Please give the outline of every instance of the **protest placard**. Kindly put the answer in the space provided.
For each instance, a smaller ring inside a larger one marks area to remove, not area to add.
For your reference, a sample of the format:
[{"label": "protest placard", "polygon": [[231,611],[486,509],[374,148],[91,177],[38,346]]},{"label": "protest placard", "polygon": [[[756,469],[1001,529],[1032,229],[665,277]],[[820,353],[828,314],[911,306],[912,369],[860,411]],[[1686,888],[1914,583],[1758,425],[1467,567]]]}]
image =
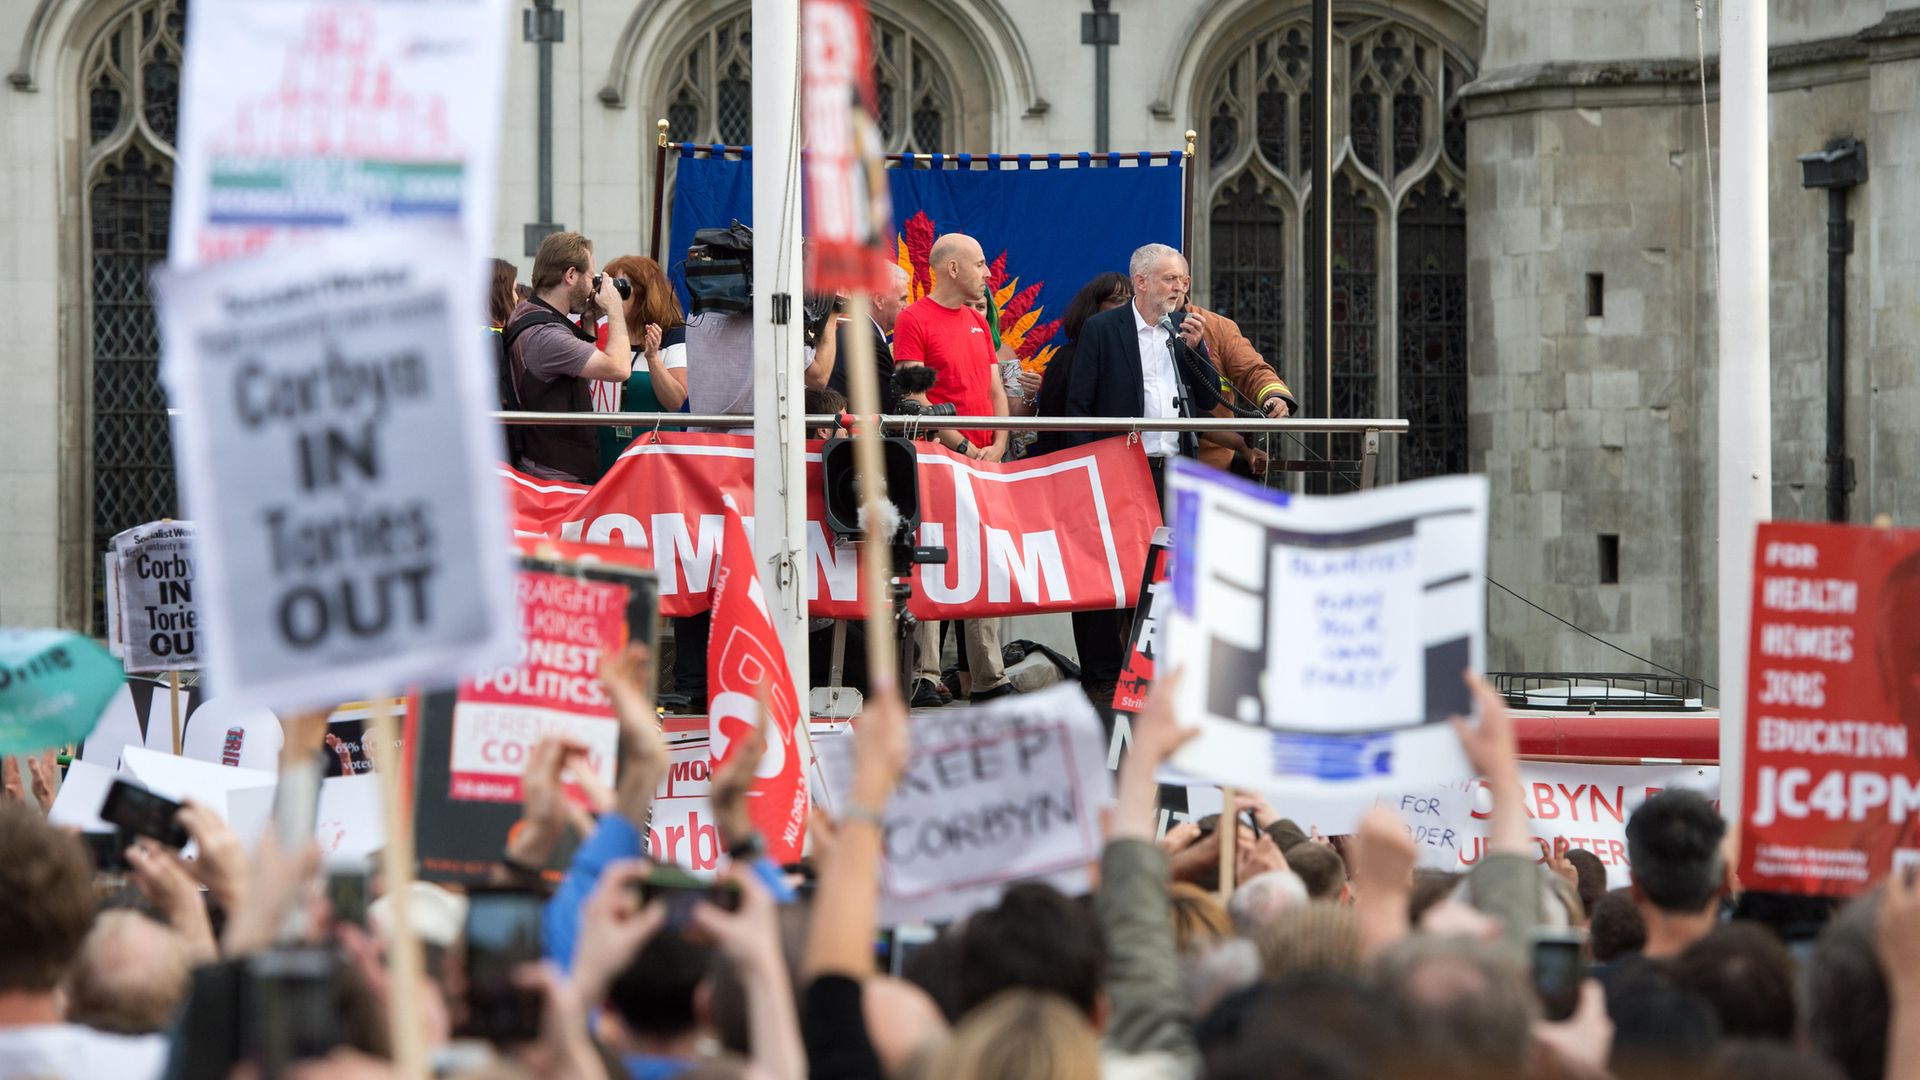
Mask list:
[{"label": "protest placard", "polygon": [[451,681],[473,667],[512,654],[511,567],[501,545],[507,529],[500,488],[491,476],[501,437],[488,420],[487,367],[471,328],[485,319],[457,240],[393,228],[378,236],[336,234],[304,246],[297,257],[250,258],[156,277],[163,335],[163,377],[176,406],[176,455],[184,499],[193,512],[204,651],[216,691],[285,707],[336,701],[349,689]]},{"label": "protest placard", "polygon": [[1761,524],[1755,548],[1743,785],[1740,876],[1748,888],[1813,895],[1852,896],[1895,871],[1920,864],[1920,751],[1913,743],[1920,721],[1920,549],[1920,531],[1790,523]]},{"label": "protest placard", "polygon": [[506,0],[410,0],[406,3],[343,4],[330,0],[196,0],[187,8],[186,55],[181,76],[178,148],[172,175],[173,211],[169,263],[185,267],[286,245],[323,231],[403,222],[433,224],[464,236],[466,266],[476,273],[492,242],[508,15]]},{"label": "protest placard", "polygon": [[588,747],[588,765],[610,789],[617,780],[618,723],[600,678],[602,663],[632,641],[654,641],[658,606],[657,583],[652,573],[615,563],[521,556],[516,577],[519,646],[513,663],[481,669],[452,692],[424,694],[409,725],[417,742],[415,843],[426,879],[453,881],[482,881],[500,859],[510,830],[518,819],[524,771],[534,746],[547,734],[567,738]]},{"label": "protest placard", "polygon": [[202,666],[198,630],[198,614],[194,600],[194,566],[191,523],[182,521],[164,521],[142,525],[116,535],[109,544],[116,565],[108,584],[115,596],[114,609],[108,625],[128,673],[196,670]]},{"label": "protest placard", "polygon": [[1487,482],[1481,477],[1446,477],[1338,497],[1312,498],[1271,491],[1193,463],[1177,460],[1168,482],[1175,544],[1171,576],[1174,604],[1165,625],[1166,670],[1185,669],[1177,705],[1184,720],[1202,731],[1172,762],[1191,777],[1286,796],[1403,787],[1410,783],[1462,778],[1469,771],[1447,719],[1470,710],[1462,672],[1483,666]]},{"label": "protest placard", "polygon": [[1132,625],[1126,660],[1116,687],[1112,705],[1116,711],[1136,715],[1143,707],[1154,678],[1156,657],[1159,651],[1160,629],[1170,607],[1169,590],[1165,587],[1171,556],[1171,530],[1164,526],[1155,530],[1143,573]]},{"label": "protest placard", "polygon": [[[109,769],[118,769],[122,750],[128,746],[143,746],[165,752],[171,749],[170,687],[168,681],[146,676],[130,676],[101,710],[96,726],[83,743],[78,756],[82,759]],[[180,693],[182,721],[185,725],[202,703],[201,691],[197,685],[183,687]]]},{"label": "protest placard", "polygon": [[126,681],[124,671],[106,650],[89,638],[63,630],[39,629],[31,630],[0,630],[0,755],[18,755],[82,741],[94,730],[105,708]]},{"label": "protest placard", "polygon": [[[992,904],[1009,885],[1025,880],[1042,880],[1073,896],[1090,889],[1089,868],[1098,859],[1102,841],[1098,812],[1111,798],[1111,780],[1105,768],[1105,738],[1098,717],[1078,686],[1063,685],[965,710],[944,710],[914,717],[912,746],[903,778],[885,809],[885,854],[881,875],[881,924],[957,918]],[[853,739],[823,740],[816,749],[829,788],[848,791],[853,775]]]}]

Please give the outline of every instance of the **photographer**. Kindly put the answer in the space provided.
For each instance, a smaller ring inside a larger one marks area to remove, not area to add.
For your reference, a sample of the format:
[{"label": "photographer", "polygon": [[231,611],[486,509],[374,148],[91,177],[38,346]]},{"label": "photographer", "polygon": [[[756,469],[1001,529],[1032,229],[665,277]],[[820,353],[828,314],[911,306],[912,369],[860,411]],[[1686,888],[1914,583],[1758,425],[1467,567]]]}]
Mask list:
[{"label": "photographer", "polygon": [[[531,297],[515,307],[504,332],[505,356],[513,400],[506,403],[510,408],[559,413],[592,411],[589,381],[624,383],[633,371],[632,347],[625,312],[624,280],[595,273],[592,243],[579,233],[563,232],[546,236],[534,261]],[[601,474],[596,430],[590,427],[532,427],[509,439],[510,460],[515,467],[537,478],[592,484]],[[585,312],[592,302],[608,315],[608,339],[605,351],[596,346],[593,332],[574,323],[568,315]]]},{"label": "photographer", "polygon": [[[688,253],[686,276],[694,313],[687,325],[688,410],[696,414],[750,415],[754,404],[754,369],[750,230],[737,224],[728,229],[700,229]],[[835,368],[838,335],[830,331],[843,303],[837,297],[806,297],[802,307],[805,386],[812,388],[826,388]]]}]

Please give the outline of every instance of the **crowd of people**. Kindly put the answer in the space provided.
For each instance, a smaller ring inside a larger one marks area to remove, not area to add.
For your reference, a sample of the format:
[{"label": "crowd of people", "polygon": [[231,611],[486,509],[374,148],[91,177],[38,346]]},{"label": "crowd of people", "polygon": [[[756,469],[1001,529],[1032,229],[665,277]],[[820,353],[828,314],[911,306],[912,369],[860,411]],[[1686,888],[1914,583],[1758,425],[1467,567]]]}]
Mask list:
[{"label": "crowd of people", "polygon": [[[786,867],[768,860],[745,804],[765,740],[734,755],[710,776],[710,810],[729,860],[709,884],[648,861],[649,808],[668,761],[641,646],[603,670],[619,723],[617,784],[582,807],[565,790],[581,748],[549,739],[531,756],[520,815],[490,881],[471,887],[413,882],[406,895],[425,963],[418,985],[397,985],[385,883],[372,880],[364,907],[341,898],[311,844],[283,847],[270,827],[250,853],[213,811],[190,801],[177,813],[192,852],[144,838],[106,860],[41,815],[61,782],[52,757],[9,762],[0,820],[0,1078],[387,1077],[402,1041],[426,1046],[436,1075],[462,1077],[1091,1080],[1096,1077],[1664,1077],[1899,1078],[1920,1076],[1920,883],[1903,874],[1833,911],[1737,893],[1724,822],[1701,795],[1669,790],[1646,800],[1627,824],[1631,887],[1608,892],[1604,866],[1583,850],[1542,855],[1528,832],[1512,719],[1499,695],[1476,681],[1480,722],[1455,721],[1464,751],[1491,791],[1489,852],[1464,876],[1417,870],[1413,837],[1391,809],[1377,807],[1348,835],[1324,838],[1249,795],[1217,818],[1160,828],[1158,770],[1191,733],[1156,691],[1118,769],[1092,894],[1070,897],[1036,881],[1012,885],[994,905],[938,928],[879,925],[886,810],[909,757],[908,712],[898,693],[879,693],[854,725],[854,773],[831,818],[816,809],[808,859]],[[531,899],[525,961],[504,975],[488,968],[501,935],[480,918],[506,895]],[[324,712],[288,719],[285,763],[323,754]],[[391,1029],[395,996],[410,997],[418,1031]]]}]

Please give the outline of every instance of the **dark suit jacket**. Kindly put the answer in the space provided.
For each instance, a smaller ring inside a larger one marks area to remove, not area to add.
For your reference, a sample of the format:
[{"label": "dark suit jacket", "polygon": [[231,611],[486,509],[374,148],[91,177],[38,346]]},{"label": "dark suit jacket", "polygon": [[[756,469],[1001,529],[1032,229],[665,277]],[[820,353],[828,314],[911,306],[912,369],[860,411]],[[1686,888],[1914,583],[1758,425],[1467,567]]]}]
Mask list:
[{"label": "dark suit jacket", "polygon": [[[883,413],[892,414],[897,412],[899,397],[893,385],[894,361],[886,333],[870,318],[865,328],[873,336],[874,362]],[[829,378],[828,387],[848,398],[851,412],[851,397],[847,373],[852,358],[850,342],[853,333],[857,333],[859,328],[850,321],[837,325],[836,360],[834,369]]]},{"label": "dark suit jacket", "polygon": [[[1133,306],[1129,304],[1094,315],[1086,320],[1074,345],[1074,355],[1066,395],[1066,415],[1076,417],[1141,417],[1144,412],[1144,381]],[[1062,441],[1066,447],[1080,446],[1118,433],[1066,432]],[[1192,400],[1203,402],[1209,400],[1204,391],[1197,393],[1186,365],[1175,364],[1175,372]],[[1182,455],[1192,455],[1196,445],[1196,436],[1184,432],[1179,439]]]}]

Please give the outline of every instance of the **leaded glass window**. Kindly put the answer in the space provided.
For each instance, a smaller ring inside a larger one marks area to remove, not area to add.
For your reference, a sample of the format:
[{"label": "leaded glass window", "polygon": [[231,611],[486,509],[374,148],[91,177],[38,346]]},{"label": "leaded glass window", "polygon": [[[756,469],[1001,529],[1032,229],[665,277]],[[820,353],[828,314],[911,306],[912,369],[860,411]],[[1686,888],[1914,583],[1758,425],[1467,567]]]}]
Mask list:
[{"label": "leaded glass window", "polygon": [[1404,479],[1467,471],[1467,408],[1465,384],[1467,340],[1466,267],[1466,216],[1458,190],[1435,174],[1408,195],[1399,212],[1397,271],[1400,415],[1409,420],[1411,431],[1399,440],[1400,477]]},{"label": "leaded glass window", "polygon": [[[1335,20],[1332,62],[1335,169],[1331,338],[1333,414],[1406,416],[1414,429],[1390,456],[1401,478],[1462,470],[1466,463],[1465,220],[1462,203],[1467,134],[1458,92],[1472,78],[1471,57],[1425,31],[1388,17],[1354,15]],[[1197,287],[1221,312],[1240,322],[1270,365],[1293,385],[1306,413],[1320,412],[1319,373],[1305,370],[1312,329],[1306,263],[1311,150],[1314,121],[1308,24],[1297,19],[1275,24],[1220,58],[1196,99],[1206,165],[1200,193],[1209,215],[1195,242]],[[1356,457],[1359,437],[1335,440],[1336,457]]]},{"label": "leaded glass window", "polygon": [[[668,118],[670,137],[678,141],[740,145],[751,142],[752,13],[744,8],[688,41],[665,92],[659,115]],[[871,26],[879,127],[888,152],[949,152],[962,149],[954,144],[960,130],[958,100],[953,76],[926,41],[907,27],[875,13]]]},{"label": "leaded glass window", "polygon": [[[92,529],[96,551],[121,530],[178,513],[165,396],[158,379],[158,334],[147,276],[167,255],[171,201],[171,177],[186,0],[143,0],[112,22],[93,43],[83,64],[86,111],[85,194],[91,382]],[[94,616],[97,629],[102,611],[96,582]]]},{"label": "leaded glass window", "polygon": [[1244,174],[1217,199],[1210,218],[1214,272],[1211,276],[1210,305],[1214,311],[1233,311],[1243,333],[1264,356],[1278,356],[1284,343],[1287,217],[1270,190],[1265,190],[1255,176]]}]

